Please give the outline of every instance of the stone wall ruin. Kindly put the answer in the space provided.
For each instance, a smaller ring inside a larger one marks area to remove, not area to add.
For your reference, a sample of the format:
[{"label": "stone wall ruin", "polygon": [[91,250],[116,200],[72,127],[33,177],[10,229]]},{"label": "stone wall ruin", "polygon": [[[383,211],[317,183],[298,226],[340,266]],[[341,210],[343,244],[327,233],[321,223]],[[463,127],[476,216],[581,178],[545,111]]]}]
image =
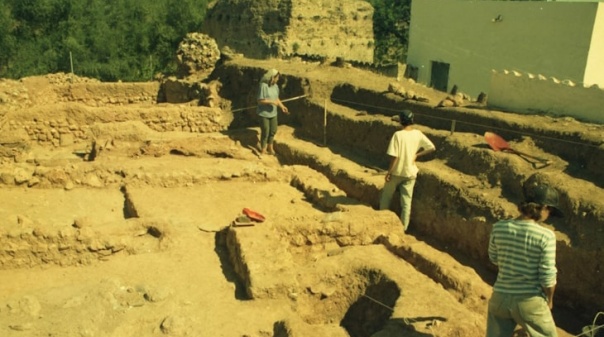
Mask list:
[{"label": "stone wall ruin", "polygon": [[215,39],[221,48],[227,46],[234,51],[242,53],[247,57],[261,59],[272,57],[285,57],[294,55],[334,59],[338,56],[350,61],[365,63],[373,63],[374,36],[373,31],[373,7],[366,1],[353,1],[337,2],[325,0],[276,0],[264,1],[242,0],[219,0],[211,7],[203,24],[202,31]]}]

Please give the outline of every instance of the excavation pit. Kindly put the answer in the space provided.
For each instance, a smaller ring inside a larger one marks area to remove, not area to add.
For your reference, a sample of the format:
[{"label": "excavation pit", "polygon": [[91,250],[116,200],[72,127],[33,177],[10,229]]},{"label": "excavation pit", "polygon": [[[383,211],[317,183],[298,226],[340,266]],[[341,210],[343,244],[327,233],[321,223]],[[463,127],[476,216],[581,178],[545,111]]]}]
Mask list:
[{"label": "excavation pit", "polygon": [[350,306],[340,324],[353,337],[371,336],[380,331],[384,328],[386,323],[390,318],[394,307],[400,295],[400,290],[394,282],[378,275],[371,275],[368,280],[369,284],[360,297]]}]

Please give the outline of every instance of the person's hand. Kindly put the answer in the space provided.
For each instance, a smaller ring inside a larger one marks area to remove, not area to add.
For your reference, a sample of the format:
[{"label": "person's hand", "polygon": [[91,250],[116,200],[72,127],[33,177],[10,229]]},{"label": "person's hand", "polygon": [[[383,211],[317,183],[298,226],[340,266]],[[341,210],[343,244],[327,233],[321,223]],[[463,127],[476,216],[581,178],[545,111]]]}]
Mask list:
[{"label": "person's hand", "polygon": [[283,105],[281,107],[282,111],[286,114],[289,114],[289,111],[287,107]]},{"label": "person's hand", "polygon": [[389,182],[391,178],[391,174],[388,172],[385,177],[385,181],[388,182]]}]

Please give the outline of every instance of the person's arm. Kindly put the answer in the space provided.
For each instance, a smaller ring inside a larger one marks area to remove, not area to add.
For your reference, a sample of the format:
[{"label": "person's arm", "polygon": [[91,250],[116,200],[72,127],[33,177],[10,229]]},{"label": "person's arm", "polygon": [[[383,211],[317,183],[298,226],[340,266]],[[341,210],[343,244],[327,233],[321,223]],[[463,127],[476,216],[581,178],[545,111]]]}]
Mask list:
[{"label": "person's arm", "polygon": [[415,160],[416,159],[420,157],[431,153],[435,151],[435,147],[426,149],[422,148],[421,151],[417,152],[415,156]]},{"label": "person's arm", "polygon": [[550,311],[553,307],[553,299],[556,285],[557,269],[555,264],[556,258],[556,239],[554,233],[550,232],[544,243],[539,263],[539,273],[540,283],[547,301]]},{"label": "person's arm", "polygon": [[424,156],[433,152],[436,150],[435,146],[429,138],[427,138],[422,132],[422,137],[420,143],[420,151],[416,153],[415,158],[416,159],[422,156]]},{"label": "person's arm", "polygon": [[385,179],[386,182],[390,181],[392,173],[398,158],[396,157],[391,156],[391,160],[389,166]]},{"label": "person's arm", "polygon": [[284,113],[289,113],[288,108],[282,103],[280,99],[273,99],[275,100],[269,99],[259,99],[257,104],[274,105],[281,109]]},{"label": "person's arm", "polygon": [[280,99],[277,99],[278,105],[284,113],[288,114],[289,112],[288,108],[282,103]]},{"label": "person's arm", "polygon": [[549,309],[551,310],[553,307],[553,300],[555,289],[555,284],[554,286],[548,287],[543,287],[544,294],[545,294]]},{"label": "person's arm", "polygon": [[495,226],[497,226],[497,222],[496,224],[494,224],[490,234],[488,248],[487,253],[488,251],[488,256],[491,263],[498,267],[498,256],[497,247],[494,234]]},{"label": "person's arm", "polygon": [[257,100],[257,104],[260,105],[273,105],[277,107],[282,109],[285,113],[289,112],[287,108],[283,104],[279,98],[277,93],[277,98],[273,99],[274,98],[270,98],[270,90],[268,84],[264,83],[261,83],[260,86],[258,95]]},{"label": "person's arm", "polygon": [[271,105],[279,106],[277,100],[267,99],[269,98],[258,99],[258,104]]}]

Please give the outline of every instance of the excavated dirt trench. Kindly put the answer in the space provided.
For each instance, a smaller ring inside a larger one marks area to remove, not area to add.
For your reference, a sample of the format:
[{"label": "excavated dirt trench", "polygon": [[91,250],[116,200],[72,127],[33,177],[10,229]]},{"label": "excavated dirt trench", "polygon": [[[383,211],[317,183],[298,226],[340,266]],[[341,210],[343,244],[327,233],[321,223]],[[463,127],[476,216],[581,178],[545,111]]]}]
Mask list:
[{"label": "excavated dirt trench", "polygon": [[[289,116],[280,117],[284,122],[295,126],[295,137],[324,146],[374,173],[386,168],[385,148],[397,125],[389,119],[403,108],[410,108],[415,112],[419,128],[432,138],[438,149],[435,155],[422,164],[414,198],[412,221],[415,233],[442,247],[453,248],[485,267],[489,267],[486,251],[490,225],[498,219],[516,216],[515,204],[521,199],[521,184],[527,179],[544,180],[557,187],[561,194],[561,205],[566,215],[565,219],[549,219],[548,224],[558,235],[559,303],[593,316],[604,301],[602,294],[604,275],[599,262],[603,256],[604,225],[603,200],[604,134],[602,125],[584,124],[571,119],[546,116],[530,116],[489,110],[470,104],[464,108],[435,108],[436,102],[427,103],[404,99],[386,90],[386,85],[376,91],[375,84],[367,86],[368,78],[356,83],[340,83],[324,91],[314,86],[312,75],[305,75],[303,70],[289,74],[287,65],[279,64],[286,69],[281,97],[308,95],[306,99],[288,103],[289,110],[297,112]],[[324,162],[311,155],[307,156],[295,150],[295,145],[281,146],[278,138],[277,143],[282,163],[307,165],[325,175],[349,196],[376,208],[380,184],[367,183],[367,175],[355,174],[352,170],[337,168],[333,162]],[[551,161],[551,165],[537,169],[526,158],[492,151],[482,136],[487,131],[495,131],[509,141],[513,148]],[[260,71],[253,67],[234,66],[243,77],[238,80],[228,65],[213,76],[232,83],[255,77]],[[243,101],[234,98],[233,107],[251,105],[252,101],[235,87],[233,92],[224,95],[233,98],[245,97]]]},{"label": "excavated dirt trench", "polygon": [[[219,112],[187,106],[144,106],[145,97],[158,95],[147,85],[136,92],[135,107],[89,108],[63,106],[69,113],[66,129],[74,131],[71,146],[38,139],[43,149],[22,139],[4,144],[2,175],[5,225],[0,233],[2,270],[20,270],[37,266],[94,266],[97,260],[111,263],[135,255],[166,254],[193,235],[182,229],[195,228],[215,236],[215,251],[227,280],[235,285],[235,298],[257,302],[288,299],[296,314],[272,318],[270,332],[257,335],[293,336],[299,333],[327,336],[469,336],[480,335],[494,272],[487,260],[486,249],[490,225],[498,219],[515,216],[522,181],[529,178],[546,180],[560,189],[565,218],[548,224],[558,235],[559,281],[555,317],[565,331],[575,331],[604,304],[604,276],[600,269],[603,237],[602,126],[540,116],[530,118],[501,112],[464,108],[436,109],[434,103],[411,102],[386,92],[388,79],[371,82],[371,75],[363,75],[361,82],[338,84],[313,77],[313,70],[280,64],[284,77],[282,97],[307,96],[287,104],[293,115],[283,117],[275,145],[278,157],[258,159],[247,149],[258,141],[252,110],[243,110],[220,119]],[[402,235],[395,205],[391,211],[375,211],[386,161],[384,153],[388,140],[397,127],[390,117],[404,107],[415,110],[419,128],[435,141],[438,151],[422,162],[413,205],[411,235]],[[270,63],[250,64],[246,61],[218,67],[211,79],[222,82],[221,95],[233,109],[254,106],[253,86]],[[47,128],[61,129],[61,114],[35,116],[16,110],[4,115],[3,129],[13,133],[23,128],[43,134]],[[495,153],[487,147],[481,134],[494,129],[518,148],[553,160],[549,167],[536,171],[529,163],[511,154]],[[228,227],[226,201],[240,206],[256,202],[274,221],[249,229]],[[127,295],[113,294],[129,308],[147,307],[161,296],[138,287]],[[154,333],[163,334],[197,331],[194,324],[171,317],[156,321]],[[44,331],[23,323],[1,332]],[[17,307],[9,301],[9,311],[0,309],[0,322],[7,322]],[[229,128],[216,136],[200,137],[188,132],[213,133],[221,123]],[[292,190],[271,193],[272,184],[289,184]],[[86,101],[73,93],[79,91],[70,86],[71,101]],[[242,184],[234,189],[223,187],[234,182]],[[28,212],[21,201],[32,200]]]},{"label": "excavated dirt trench", "polygon": [[[583,124],[569,119],[535,116],[531,118],[516,114],[473,108],[435,108],[433,104],[405,100],[391,93],[348,83],[337,85],[323,92],[310,85],[312,79],[285,74],[282,97],[309,95],[306,99],[289,103],[290,110],[298,112],[292,116],[280,117],[284,122],[295,126],[295,137],[323,146],[371,170],[385,168],[386,159],[383,153],[390,136],[398,128],[389,118],[405,107],[416,111],[419,127],[434,140],[440,150],[423,167],[414,202],[414,222],[417,233],[442,246],[455,248],[487,268],[486,246],[491,224],[498,219],[516,215],[515,204],[521,199],[521,183],[528,178],[545,180],[560,188],[567,217],[563,220],[551,219],[550,224],[559,237],[559,267],[561,271],[558,290],[564,304],[571,308],[583,308],[591,314],[602,300],[593,290],[601,288],[603,275],[598,262],[602,256],[600,246],[603,239],[601,189],[604,183],[601,167],[604,162],[602,147],[602,126]],[[375,207],[380,185],[366,183],[364,177],[355,176],[350,170],[337,169],[330,163],[321,162],[313,155],[306,156],[277,140],[281,161],[286,164],[305,164],[324,174],[350,197]],[[263,69],[226,66],[213,76],[226,83],[244,83],[233,87],[225,86],[224,96],[232,99],[233,107],[253,105],[253,94],[247,89],[255,84],[248,83],[250,78],[257,78]],[[496,131],[511,142],[515,148],[551,160],[552,164],[539,170],[523,159],[494,153],[481,136],[487,131]],[[243,125],[252,124],[251,112],[241,118]]]}]

